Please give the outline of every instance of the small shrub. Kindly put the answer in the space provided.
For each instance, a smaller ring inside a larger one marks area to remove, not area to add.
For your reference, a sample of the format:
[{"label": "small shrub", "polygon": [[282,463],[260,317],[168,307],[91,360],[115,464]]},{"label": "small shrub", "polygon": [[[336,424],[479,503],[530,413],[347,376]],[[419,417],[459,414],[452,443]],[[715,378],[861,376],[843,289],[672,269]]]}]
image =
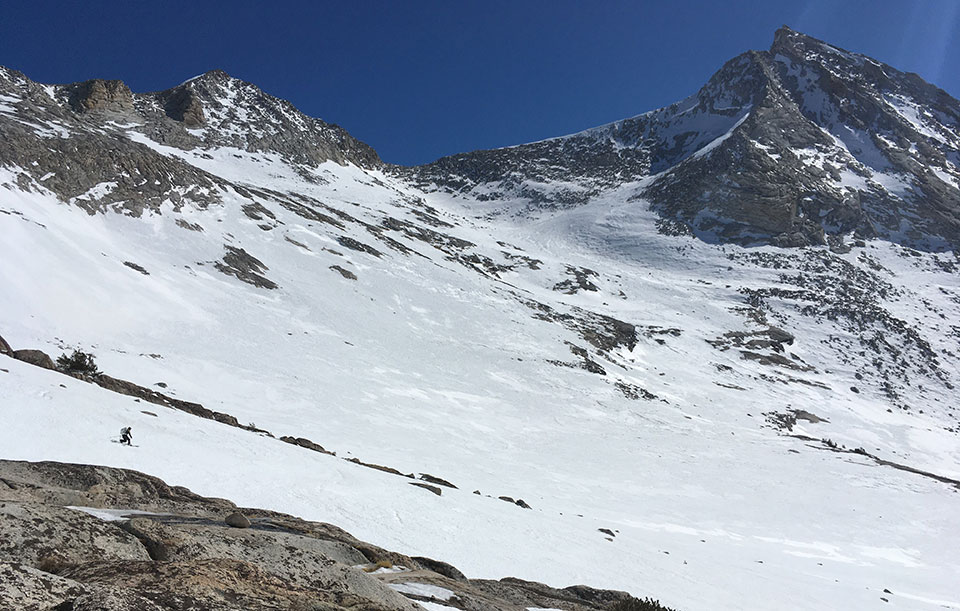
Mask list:
[{"label": "small shrub", "polygon": [[92,354],[84,353],[76,348],[70,356],[65,353],[61,354],[56,361],[57,367],[60,371],[71,375],[92,376],[99,375],[100,373]]},{"label": "small shrub", "polygon": [[631,598],[622,600],[609,607],[608,611],[675,611],[673,609],[663,606],[657,600],[646,598],[644,599]]},{"label": "small shrub", "polygon": [[377,562],[372,566],[362,569],[366,572],[370,573],[382,568],[393,568],[393,563],[388,560],[381,560]]}]

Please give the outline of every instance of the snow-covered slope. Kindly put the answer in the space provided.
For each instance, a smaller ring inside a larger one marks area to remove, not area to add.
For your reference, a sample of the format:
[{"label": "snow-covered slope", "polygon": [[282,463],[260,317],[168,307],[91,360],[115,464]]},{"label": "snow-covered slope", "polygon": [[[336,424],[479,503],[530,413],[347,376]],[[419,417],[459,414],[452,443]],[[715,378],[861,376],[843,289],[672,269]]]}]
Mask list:
[{"label": "snow-covered slope", "polygon": [[[653,596],[678,609],[868,608],[959,609],[960,539],[955,531],[960,473],[957,403],[960,288],[954,251],[921,252],[884,239],[865,239],[847,248],[786,249],[717,244],[663,231],[663,219],[645,195],[655,179],[632,174],[593,190],[577,206],[515,217],[484,217],[499,202],[430,190],[370,158],[331,153],[321,161],[298,155],[309,146],[273,146],[261,136],[263,116],[248,126],[250,89],[212,72],[218,91],[247,92],[239,104],[194,84],[207,128],[187,126],[190,112],[153,113],[148,98],[84,94],[79,112],[58,89],[19,80],[0,97],[0,130],[18,139],[0,148],[0,334],[15,348],[91,352],[104,372],[222,412],[281,436],[305,437],[337,453],[336,458],[122,395],[0,356],[0,451],[5,458],[90,462],[135,468],[209,495],[333,522],[374,543],[451,562],[470,576],[530,578],[556,585],[583,583]],[[736,137],[746,115],[715,106],[710,136],[673,155],[683,163],[712,158]],[[429,474],[455,484],[439,497],[401,477],[342,460],[351,457],[408,473]],[[103,164],[80,156],[83,144],[122,152]],[[138,447],[126,448],[108,441],[122,425],[132,425]],[[220,116],[237,118],[229,135],[209,136]],[[318,138],[307,129],[281,138]],[[497,498],[523,499],[528,510]],[[546,187],[567,188],[550,176]]]}]

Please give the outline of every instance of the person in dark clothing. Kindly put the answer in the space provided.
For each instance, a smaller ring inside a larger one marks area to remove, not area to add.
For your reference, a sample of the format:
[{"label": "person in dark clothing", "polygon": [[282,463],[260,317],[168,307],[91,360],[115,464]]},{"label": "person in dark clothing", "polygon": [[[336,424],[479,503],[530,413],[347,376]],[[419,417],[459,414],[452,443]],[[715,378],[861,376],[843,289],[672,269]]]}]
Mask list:
[{"label": "person in dark clothing", "polygon": [[121,429],[121,434],[120,443],[128,446],[132,445],[132,433],[130,427],[125,427]]}]

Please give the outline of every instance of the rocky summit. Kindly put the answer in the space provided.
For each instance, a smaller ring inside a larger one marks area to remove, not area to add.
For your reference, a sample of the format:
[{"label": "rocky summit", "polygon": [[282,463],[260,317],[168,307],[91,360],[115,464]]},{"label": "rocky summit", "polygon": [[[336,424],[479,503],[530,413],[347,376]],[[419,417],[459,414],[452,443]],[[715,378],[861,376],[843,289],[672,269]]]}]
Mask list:
[{"label": "rocky summit", "polygon": [[845,235],[878,236],[920,249],[953,249],[960,238],[960,139],[960,102],[918,77],[861,55],[840,49],[784,27],[777,31],[770,51],[749,51],[727,62],[696,95],[665,108],[573,135],[515,147],[461,154],[402,172],[425,187],[472,195],[482,200],[514,200],[527,209],[577,206],[607,188],[636,182],[635,199],[651,201],[668,231],[690,231],[710,241],[791,246],[822,244]]},{"label": "rocky summit", "polygon": [[392,166],[346,131],[219,70],[159,92],[134,92],[119,79],[43,85],[12,69],[0,68],[0,457],[0,609],[227,609],[700,610],[960,608],[953,584],[960,569],[956,523],[960,470],[960,256],[960,105],[916,76],[783,27],[770,48],[729,59],[697,93],[677,104],[574,134],[519,146],[459,154],[417,167]]},{"label": "rocky summit", "polygon": [[[202,206],[217,201],[216,190],[224,181],[122,135],[135,124],[139,133],[161,145],[181,150],[229,147],[275,155],[295,165],[315,165],[329,160],[372,168],[382,165],[375,151],[336,126],[303,115],[288,102],[269,96],[256,87],[216,69],[165,91],[134,95],[122,81],[94,80],[50,87],[32,82],[21,73],[0,67],[0,92],[16,112],[0,112],[0,164],[28,168],[23,179],[56,193],[60,200],[85,203],[93,210],[118,202],[127,212],[139,215],[146,208],[157,210],[166,201],[179,208],[185,202]],[[91,189],[106,183],[112,187],[91,199]]]}]

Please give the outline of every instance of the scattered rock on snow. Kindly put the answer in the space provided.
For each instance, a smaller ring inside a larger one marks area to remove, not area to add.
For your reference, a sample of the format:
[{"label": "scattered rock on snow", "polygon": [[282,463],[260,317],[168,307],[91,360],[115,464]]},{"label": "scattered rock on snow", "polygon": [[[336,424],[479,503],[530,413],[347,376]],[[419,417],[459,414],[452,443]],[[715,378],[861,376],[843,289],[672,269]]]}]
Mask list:
[{"label": "scattered rock on snow", "polygon": [[123,264],[128,267],[144,275],[150,275],[146,269],[139,265],[135,263],[128,261],[124,261]]},{"label": "scattered rock on snow", "polygon": [[12,356],[16,359],[45,369],[56,370],[56,366],[52,358],[41,350],[30,349],[14,350]]},{"label": "scattered rock on snow", "polygon": [[286,443],[302,447],[321,453],[331,455],[336,455],[332,452],[328,451],[320,445],[315,443],[308,439],[300,437],[283,436],[279,439]]},{"label": "scattered rock on snow", "polygon": [[261,274],[268,270],[267,266],[262,262],[248,253],[243,249],[225,244],[226,253],[221,260],[214,264],[215,268],[224,274],[231,275],[244,282],[260,288],[275,289],[279,286]]},{"label": "scattered rock on snow", "polygon": [[442,496],[442,491],[439,487],[419,482],[409,482],[410,485],[416,486],[427,490],[437,495],[438,496]]},{"label": "scattered rock on snow", "polygon": [[447,487],[457,489],[457,487],[451,483],[441,478],[425,473],[420,473],[418,478],[429,483]]},{"label": "scattered rock on snow", "polygon": [[350,271],[345,269],[338,265],[333,265],[328,268],[337,272],[342,276],[347,279],[352,280],[357,280],[356,274]]}]

